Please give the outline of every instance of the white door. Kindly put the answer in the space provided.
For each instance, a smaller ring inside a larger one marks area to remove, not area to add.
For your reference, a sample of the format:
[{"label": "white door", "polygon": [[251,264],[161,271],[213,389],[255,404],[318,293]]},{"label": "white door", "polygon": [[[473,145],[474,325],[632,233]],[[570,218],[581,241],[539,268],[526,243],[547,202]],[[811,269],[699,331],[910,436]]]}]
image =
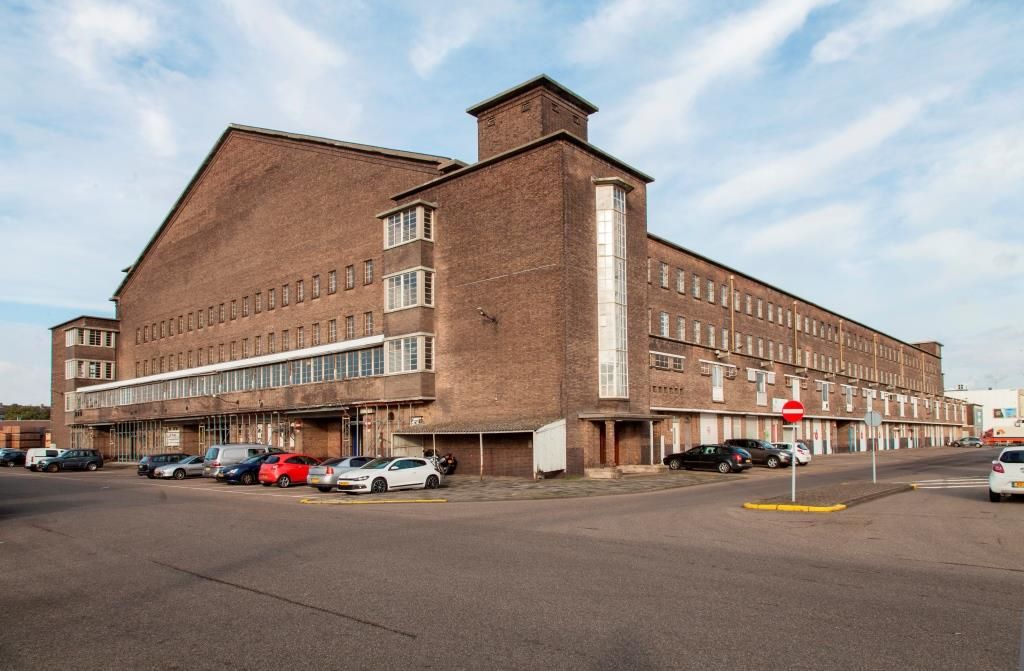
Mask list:
[{"label": "white door", "polygon": [[700,418],[700,442],[703,444],[715,444],[719,442],[718,421],[717,415],[701,413]]}]

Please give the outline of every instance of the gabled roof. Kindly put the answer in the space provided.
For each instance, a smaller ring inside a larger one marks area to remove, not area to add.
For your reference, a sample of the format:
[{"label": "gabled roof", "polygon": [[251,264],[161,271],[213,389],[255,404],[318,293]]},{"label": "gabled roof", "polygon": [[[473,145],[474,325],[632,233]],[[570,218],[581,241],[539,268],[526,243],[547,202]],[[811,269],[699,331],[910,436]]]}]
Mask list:
[{"label": "gabled roof", "polygon": [[276,138],[297,142],[313,144],[378,156],[432,165],[436,168],[452,162],[452,158],[348,142],[321,137],[235,124],[229,124],[204,159],[194,174],[136,260],[124,270],[126,274],[110,299],[116,301],[141,262],[192,191],[227,139],[233,133],[244,133]]}]

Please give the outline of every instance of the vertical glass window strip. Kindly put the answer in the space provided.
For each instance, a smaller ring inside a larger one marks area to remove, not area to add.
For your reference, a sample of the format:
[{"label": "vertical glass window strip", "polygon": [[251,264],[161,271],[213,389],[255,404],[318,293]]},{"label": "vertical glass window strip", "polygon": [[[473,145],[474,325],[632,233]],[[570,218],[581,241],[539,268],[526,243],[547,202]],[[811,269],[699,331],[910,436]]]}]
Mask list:
[{"label": "vertical glass window strip", "polygon": [[626,316],[627,303],[626,288],[626,213],[625,190],[613,185],[601,185],[596,187],[597,258],[597,280],[599,391],[599,397],[628,397],[627,329]]},{"label": "vertical glass window strip", "polygon": [[711,303],[715,303],[715,283],[711,280],[707,280],[707,300]]},{"label": "vertical glass window strip", "polygon": [[345,288],[346,290],[354,288],[355,282],[355,272],[353,264],[345,267]]},{"label": "vertical glass window strip", "polygon": [[304,280],[301,279],[296,281],[296,302],[299,303],[304,301]]},{"label": "vertical glass window strip", "polygon": [[433,286],[434,280],[434,273],[426,270],[423,274],[424,293],[423,300],[424,305],[433,306],[434,304]]},{"label": "vertical glass window strip", "polygon": [[282,307],[288,306],[290,302],[290,284],[286,284],[281,286],[281,303]]},{"label": "vertical glass window strip", "polygon": [[333,319],[328,321],[328,342],[333,343],[337,341],[337,321]]},{"label": "vertical glass window strip", "polygon": [[668,337],[670,329],[669,320],[669,316],[667,312],[660,312],[659,317],[659,335],[664,337]]},{"label": "vertical glass window strip", "polygon": [[432,231],[432,219],[433,211],[429,209],[424,209],[423,214],[423,238],[427,240],[433,240]]},{"label": "vertical glass window strip", "polygon": [[372,312],[365,312],[364,315],[364,335],[367,336],[373,335],[374,331],[374,321]]},{"label": "vertical glass window strip", "polygon": [[316,299],[320,297],[320,276],[315,274],[312,278],[312,284],[311,289],[312,299]]},{"label": "vertical glass window strip", "polygon": [[337,274],[336,270],[330,270],[328,276],[328,293],[332,294],[336,293],[337,287]]}]

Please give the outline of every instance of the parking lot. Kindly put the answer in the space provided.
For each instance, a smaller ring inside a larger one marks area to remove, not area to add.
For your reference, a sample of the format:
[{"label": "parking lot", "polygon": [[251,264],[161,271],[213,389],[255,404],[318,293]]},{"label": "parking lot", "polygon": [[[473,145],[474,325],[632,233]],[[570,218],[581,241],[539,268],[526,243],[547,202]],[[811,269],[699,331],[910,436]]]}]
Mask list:
[{"label": "parking lot", "polygon": [[[7,569],[0,580],[8,620],[0,647],[0,668],[41,668],[72,663],[75,668],[518,668],[528,664],[556,668],[826,668],[1019,669],[1024,591],[1023,501],[989,504],[982,478],[994,451],[941,449],[879,454],[881,479],[922,482],[930,486],[829,515],[744,511],[744,499],[788,492],[789,471],[760,469],[737,476],[685,472],[616,481],[513,482],[458,475],[433,494],[451,501],[444,505],[302,505],[301,500],[370,500],[297,488],[233,487],[199,479],[179,482],[141,479],[130,469],[109,466],[96,473],[30,473],[22,469],[0,469],[0,553]],[[799,482],[812,486],[871,476],[868,455],[835,455],[798,470]],[[387,499],[421,498],[423,491],[386,494]]]}]

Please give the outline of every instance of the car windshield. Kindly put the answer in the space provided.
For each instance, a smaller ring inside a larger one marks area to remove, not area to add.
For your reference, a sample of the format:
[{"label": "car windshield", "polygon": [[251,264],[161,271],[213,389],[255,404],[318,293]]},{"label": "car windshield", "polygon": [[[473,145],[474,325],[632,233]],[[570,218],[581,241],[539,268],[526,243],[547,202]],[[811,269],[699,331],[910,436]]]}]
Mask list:
[{"label": "car windshield", "polygon": [[1004,452],[1000,458],[1003,463],[1007,463],[1024,464],[1024,451],[1018,450]]},{"label": "car windshield", "polygon": [[337,458],[332,458],[324,461],[319,464],[322,466],[331,466],[336,465],[344,461],[346,458],[339,457]]},{"label": "car windshield", "polygon": [[383,469],[388,465],[394,460],[391,458],[378,458],[365,464],[362,468],[369,469]]},{"label": "car windshield", "polygon": [[215,460],[219,455],[220,448],[216,447],[210,447],[205,454],[205,459],[210,460]]}]

